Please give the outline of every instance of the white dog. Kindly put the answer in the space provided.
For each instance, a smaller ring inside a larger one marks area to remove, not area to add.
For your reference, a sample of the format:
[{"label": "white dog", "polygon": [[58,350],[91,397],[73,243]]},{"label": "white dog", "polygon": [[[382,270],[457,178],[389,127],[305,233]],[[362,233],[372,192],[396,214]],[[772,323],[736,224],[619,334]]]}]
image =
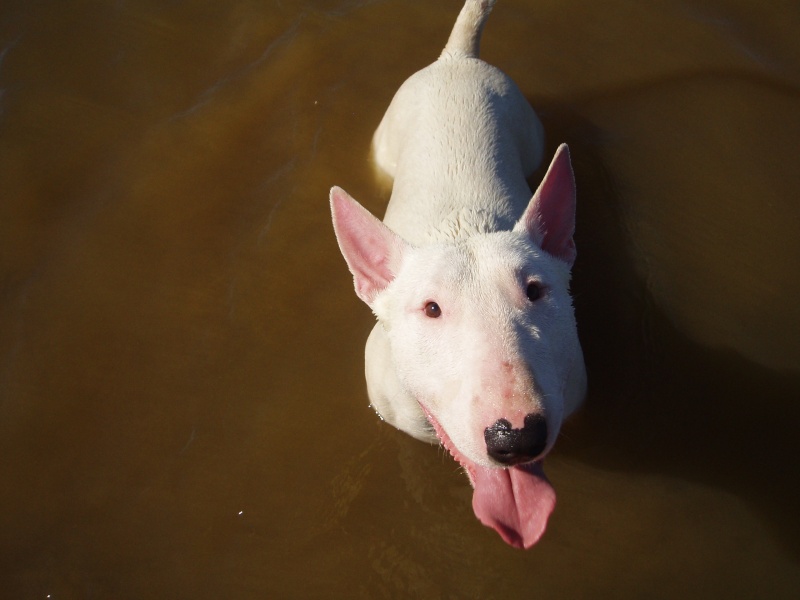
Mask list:
[{"label": "white dog", "polygon": [[333,222],[340,249],[354,277],[356,293],[379,319],[366,344],[366,378],[371,404],[387,422],[421,440],[442,443],[465,469],[474,488],[473,505],[476,516],[514,546],[528,548],[542,536],[556,497],[542,470],[541,461],[554,444],[564,418],[580,405],[586,390],[586,375],[568,288],[574,258],[575,185],[567,146],[561,145],[534,196],[525,181],[543,159],[542,126],[521,92],[507,76],[478,58],[480,35],[495,0],[466,0],[440,59],[407,80],[397,92],[374,136],[373,149],[377,164],[395,179],[383,224],[339,187],[331,190]]}]

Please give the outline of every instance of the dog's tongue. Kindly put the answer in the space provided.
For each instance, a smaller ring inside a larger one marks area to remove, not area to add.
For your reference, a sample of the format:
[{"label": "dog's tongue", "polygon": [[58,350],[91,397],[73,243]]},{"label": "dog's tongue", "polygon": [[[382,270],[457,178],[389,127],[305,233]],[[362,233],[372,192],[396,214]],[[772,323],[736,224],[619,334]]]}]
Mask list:
[{"label": "dog's tongue", "polygon": [[505,469],[482,467],[468,459],[458,451],[436,418],[420,403],[423,410],[442,444],[465,469],[473,486],[473,509],[476,516],[483,524],[496,530],[507,544],[520,548],[529,548],[535,544],[545,531],[548,519],[555,506],[555,492],[544,474],[540,461]]},{"label": "dog's tongue", "polygon": [[506,469],[481,467],[472,463],[469,470],[474,488],[473,507],[475,514],[484,525],[494,528],[507,543],[518,548],[529,548],[537,542],[544,532],[550,515],[555,505],[555,492],[544,474],[541,463],[537,462],[529,465],[517,466]]}]

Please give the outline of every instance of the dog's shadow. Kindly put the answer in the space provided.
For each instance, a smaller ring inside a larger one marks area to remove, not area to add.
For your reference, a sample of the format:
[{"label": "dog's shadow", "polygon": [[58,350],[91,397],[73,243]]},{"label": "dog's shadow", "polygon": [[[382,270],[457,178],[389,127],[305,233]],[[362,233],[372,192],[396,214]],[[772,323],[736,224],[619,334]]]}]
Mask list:
[{"label": "dog's shadow", "polygon": [[[744,499],[759,512],[790,553],[800,557],[800,521],[795,510],[800,503],[800,439],[794,432],[800,420],[800,375],[774,372],[732,352],[702,347],[678,330],[657,306],[640,275],[636,273],[622,218],[622,198],[599,153],[598,133],[591,124],[563,110],[546,108],[540,112],[551,143],[544,156],[551,156],[558,142],[567,141],[571,148],[579,194],[576,239],[578,250],[572,285],[578,325],[589,376],[589,394],[583,410],[566,428],[568,434],[559,441],[559,451],[580,461],[615,470],[663,473],[717,486]],[[541,171],[530,182],[541,180]]]}]

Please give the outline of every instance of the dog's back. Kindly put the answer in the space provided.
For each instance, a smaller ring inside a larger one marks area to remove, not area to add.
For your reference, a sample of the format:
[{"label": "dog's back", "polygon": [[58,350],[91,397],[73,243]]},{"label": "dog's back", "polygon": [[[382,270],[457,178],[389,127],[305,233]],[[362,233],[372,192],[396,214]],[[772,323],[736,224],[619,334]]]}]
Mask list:
[{"label": "dog's back", "polygon": [[398,90],[374,136],[373,151],[377,164],[395,180],[384,222],[410,242],[421,244],[436,239],[511,228],[531,199],[526,179],[540,164],[542,157],[542,127],[534,112],[514,82],[501,71],[478,58],[480,33],[493,3],[469,0],[461,11],[444,51],[436,62],[413,75]]}]

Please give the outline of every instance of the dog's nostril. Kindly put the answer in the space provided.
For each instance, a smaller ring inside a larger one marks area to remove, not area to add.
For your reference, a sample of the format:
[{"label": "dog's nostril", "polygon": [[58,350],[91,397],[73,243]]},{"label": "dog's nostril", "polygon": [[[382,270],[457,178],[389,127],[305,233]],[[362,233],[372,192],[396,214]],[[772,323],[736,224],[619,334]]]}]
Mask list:
[{"label": "dog's nostril", "polygon": [[542,415],[530,414],[525,417],[523,428],[516,429],[512,428],[510,422],[505,419],[500,419],[484,430],[484,435],[488,453],[491,458],[504,465],[510,466],[530,461],[543,452],[547,444],[547,427],[546,420]]}]

